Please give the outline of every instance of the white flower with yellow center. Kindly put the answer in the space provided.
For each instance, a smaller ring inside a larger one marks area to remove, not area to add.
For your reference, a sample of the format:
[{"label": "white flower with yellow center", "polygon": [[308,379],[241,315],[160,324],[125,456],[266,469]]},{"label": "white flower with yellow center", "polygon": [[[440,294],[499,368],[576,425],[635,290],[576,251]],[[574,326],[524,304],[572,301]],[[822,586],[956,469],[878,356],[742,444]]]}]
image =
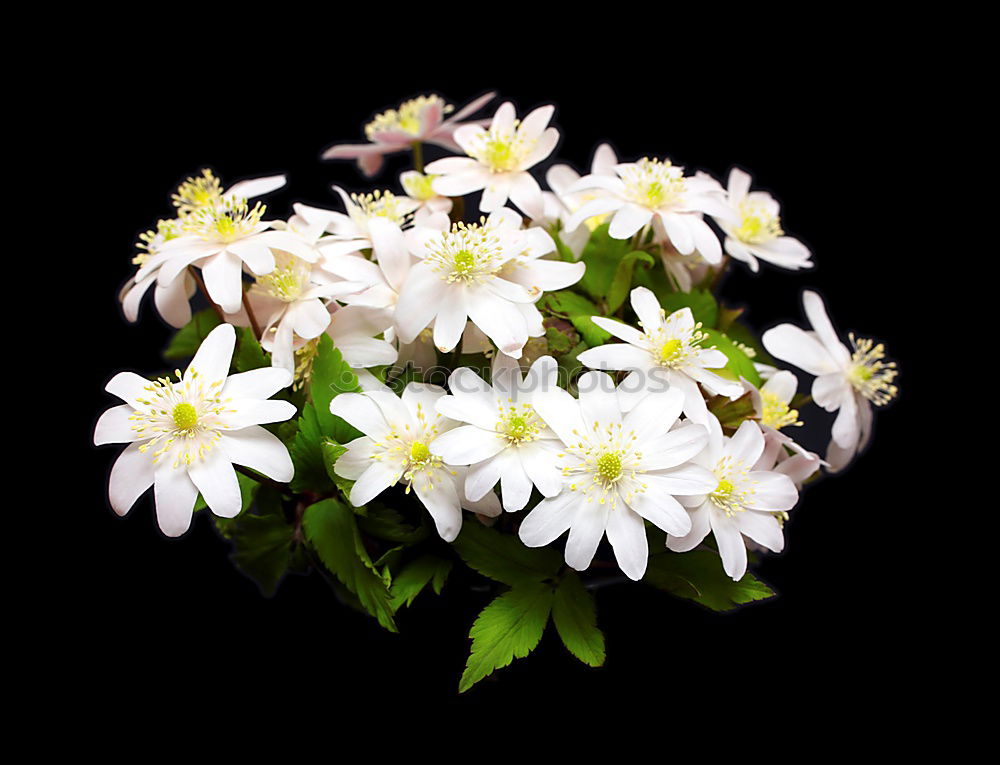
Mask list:
[{"label": "white flower with yellow center", "polygon": [[453,204],[451,199],[437,193],[433,188],[433,181],[437,176],[423,173],[413,170],[403,172],[400,176],[400,182],[408,198],[415,200],[419,205],[415,211],[413,221],[415,226],[424,226],[428,225],[433,216],[446,216],[451,212]]},{"label": "white flower with yellow center", "polygon": [[759,268],[758,258],[780,267],[795,270],[812,267],[810,251],[799,240],[785,235],[781,227],[779,203],[767,192],[750,192],[751,176],[737,168],[732,168],[728,179],[727,202],[736,216],[714,218],[726,235],[724,246],[727,253],[738,260],[748,263],[752,271],[757,272]]},{"label": "white flower with yellow center", "polygon": [[504,354],[518,358],[529,336],[541,332],[540,316],[534,305],[544,291],[562,288],[579,281],[585,266],[540,258],[556,249],[551,237],[541,228],[520,229],[521,217],[505,207],[477,224],[456,223],[448,230],[416,229],[409,243],[419,261],[411,269],[400,292],[395,314],[396,329],[402,343],[410,343],[433,321],[434,344],[443,352],[455,349],[470,318]]},{"label": "white flower with yellow center", "polygon": [[533,485],[545,496],[555,496],[562,488],[559,472],[555,465],[559,442],[554,432],[545,425],[532,405],[533,397],[558,386],[558,368],[553,358],[546,356],[537,360],[523,377],[517,362],[502,353],[493,358],[491,386],[469,368],[459,368],[449,378],[450,395],[437,399],[437,412],[464,424],[437,437],[431,450],[449,464],[471,465],[465,481],[466,495],[472,499],[481,499],[500,482],[503,507],[510,512],[522,510],[529,500]]},{"label": "white flower with yellow center", "polygon": [[832,427],[832,439],[827,450],[827,459],[833,471],[842,469],[870,439],[872,422],[872,405],[881,406],[892,400],[898,392],[894,382],[897,372],[895,362],[885,362],[884,345],[850,335],[851,349],[841,342],[830,321],[821,297],[816,292],[804,291],[803,298],[804,309],[814,331],[810,333],[790,324],[779,325],[764,333],[762,340],[768,352],[774,357],[791,363],[816,377],[811,388],[814,402],[827,411],[840,411]]},{"label": "white flower with yellow center", "polygon": [[214,513],[222,517],[234,517],[241,511],[241,494],[233,464],[245,466],[279,482],[288,482],[293,476],[293,465],[283,442],[259,425],[284,421],[295,415],[297,408],[287,402],[267,399],[290,382],[290,375],[286,370],[271,367],[228,376],[235,343],[235,330],[227,323],[216,327],[204,340],[187,369],[174,381],[165,378],[152,382],[128,371],[117,374],[105,389],[127,403],[105,411],[95,427],[94,444],[129,443],[112,468],[109,486],[110,505],[120,516],[127,513],[141,494],[153,485],[158,525],[168,537],[183,534],[189,527],[198,492]]},{"label": "white flower with yellow center", "polygon": [[763,385],[758,389],[744,380],[745,387],[750,391],[760,427],[764,434],[766,444],[764,454],[756,469],[771,469],[789,474],[797,486],[826,463],[817,455],[807,450],[786,433],[782,429],[802,426],[798,411],[790,406],[796,393],[798,382],[794,374],[786,370],[780,370],[763,365],[768,372]]},{"label": "white flower with yellow center", "polygon": [[[606,221],[607,214],[591,216],[570,229],[567,224],[573,214],[585,204],[606,194],[601,188],[572,193],[568,190],[580,180],[580,175],[571,166],[560,164],[550,167],[546,173],[546,181],[552,192],[543,192],[545,203],[545,214],[543,220],[546,225],[553,225],[558,221],[561,225],[559,235],[562,242],[579,258],[593,230]],[[591,174],[614,177],[614,167],[619,163],[614,151],[609,144],[601,144],[596,149],[591,166]]]},{"label": "white flower with yellow center", "polygon": [[689,462],[706,444],[708,435],[704,427],[692,423],[673,427],[680,416],[683,397],[678,391],[663,391],[647,396],[629,413],[622,412],[612,379],[606,374],[588,371],[578,381],[579,401],[558,387],[533,396],[533,406],[546,424],[556,433],[564,446],[556,461],[562,473],[563,490],[556,496],[542,500],[525,518],[519,529],[520,539],[531,548],[547,545],[569,529],[565,550],[566,564],[579,571],[588,568],[602,538],[607,534],[620,568],[630,579],[640,580],[646,570],[648,547],[643,518],[671,534],[682,535],[690,531],[690,519],[676,496],[703,494],[716,484],[710,472]]},{"label": "white flower with yellow center", "polygon": [[744,575],[748,564],[744,536],[770,551],[779,552],[783,549],[783,533],[779,519],[797,503],[798,493],[792,480],[782,473],[756,469],[765,448],[765,438],[757,424],[749,420],[742,423],[732,438],[725,437],[716,418],[710,414],[707,423],[709,434],[707,446],[693,461],[712,471],[715,486],[700,496],[682,497],[681,501],[689,510],[691,530],[682,536],[668,531],[667,547],[676,552],[686,552],[700,545],[710,531],[714,534],[726,574],[738,582]]},{"label": "white flower with yellow center", "polygon": [[667,316],[653,293],[644,287],[637,287],[631,291],[631,305],[639,320],[641,331],[617,321],[601,317],[592,317],[593,322],[624,342],[605,345],[589,349],[578,356],[580,363],[595,369],[629,371],[629,375],[620,386],[624,407],[629,408],[644,396],[667,387],[679,389],[684,396],[684,414],[695,422],[704,423],[708,413],[699,383],[713,394],[737,398],[745,392],[740,382],[724,378],[708,370],[725,367],[728,361],[725,355],[719,351],[702,345],[705,339],[689,308],[685,307]]},{"label": "white flower with yellow center", "polygon": [[614,169],[615,175],[593,173],[582,178],[568,189],[569,194],[597,189],[606,193],[582,205],[565,224],[569,231],[593,216],[613,213],[608,234],[615,239],[627,239],[652,225],[655,237],[667,239],[680,254],[688,255],[696,251],[707,261],[714,264],[721,261],[722,251],[718,238],[703,218],[702,213],[735,219],[735,215],[725,203],[722,187],[714,179],[703,173],[684,177],[683,168],[672,165],[669,160],[643,158],[638,162],[617,164]]},{"label": "white flower with yellow center", "polygon": [[[391,109],[378,115],[363,128],[370,144],[347,144],[335,145],[323,153],[323,159],[356,159],[361,170],[368,176],[374,175],[383,165],[383,155],[408,150],[416,143],[427,142],[455,151],[461,150],[453,139],[454,132],[462,125],[461,120],[477,111],[496,96],[493,91],[476,99],[457,111],[437,95],[421,96],[404,102],[396,109]],[[448,113],[453,113],[447,120],[443,118]]]},{"label": "white flower with yellow center", "polygon": [[541,219],[544,214],[544,202],[540,186],[527,170],[549,156],[558,142],[559,134],[555,128],[547,126],[554,111],[554,106],[539,107],[528,114],[523,121],[517,120],[514,105],[507,101],[499,107],[487,129],[476,125],[465,125],[455,131],[454,138],[468,157],[448,157],[428,164],[425,171],[441,176],[432,181],[436,193],[451,197],[463,196],[479,190],[483,191],[479,207],[482,212],[489,213],[504,207],[508,199],[532,219]]},{"label": "white flower with yellow center", "polygon": [[225,204],[227,199],[258,196],[280,188],[285,182],[285,176],[272,176],[239,182],[224,192],[218,179],[208,170],[204,170],[201,177],[187,179],[172,197],[179,214],[179,218],[158,221],[157,228],[140,235],[139,253],[132,261],[140,268],[121,290],[120,297],[124,314],[129,323],[137,321],[140,301],[151,286],[156,285],[154,292],[154,303],[161,316],[172,326],[180,328],[190,322],[191,314],[189,300],[197,289],[195,280],[187,273],[183,278],[161,279],[160,268],[167,259],[160,252],[170,243],[185,235],[186,218],[202,209],[212,209]]},{"label": "white flower with yellow center", "polygon": [[361,506],[372,500],[390,487],[403,482],[408,492],[412,490],[431,515],[441,538],[450,542],[457,537],[462,525],[462,508],[487,516],[497,516],[501,510],[496,494],[488,493],[476,503],[464,496],[465,469],[449,465],[432,452],[435,439],[458,424],[435,411],[436,403],[446,392],[438,386],[409,383],[399,398],[388,388],[338,395],[331,401],[331,410],[366,435],[347,443],[347,450],[333,466],[337,475],[355,481],[348,498],[354,506]]}]

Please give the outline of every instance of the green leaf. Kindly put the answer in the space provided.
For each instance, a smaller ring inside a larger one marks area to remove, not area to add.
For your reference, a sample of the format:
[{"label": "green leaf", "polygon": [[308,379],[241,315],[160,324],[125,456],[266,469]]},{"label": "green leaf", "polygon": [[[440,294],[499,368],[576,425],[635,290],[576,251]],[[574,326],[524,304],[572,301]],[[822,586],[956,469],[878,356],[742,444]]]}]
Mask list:
[{"label": "green leaf", "polygon": [[310,380],[310,392],[322,432],[340,444],[344,444],[363,435],[343,420],[330,412],[330,404],[334,397],[345,392],[359,392],[361,389],[355,374],[344,361],[340,351],[334,347],[332,340],[329,336],[324,334],[320,338]]},{"label": "green leaf", "polygon": [[596,606],[593,597],[575,573],[569,572],[562,577],[556,590],[552,610],[552,617],[558,633],[564,644],[570,652],[584,663],[592,667],[602,666],[605,660],[605,645],[603,633],[596,627]]},{"label": "green leaf", "polygon": [[590,347],[604,344],[610,337],[609,333],[599,327],[591,321],[591,317],[603,315],[601,311],[592,301],[576,293],[567,290],[545,293],[539,304],[552,314],[569,320]]},{"label": "green leaf", "polygon": [[554,594],[551,586],[538,583],[523,583],[493,600],[478,616],[469,634],[473,641],[470,655],[459,684],[459,693],[464,692],[497,669],[508,666],[514,658],[523,658],[536,647],[541,638],[548,620]]},{"label": "green leaf", "polygon": [[627,253],[620,261],[607,293],[607,304],[609,313],[615,313],[629,295],[632,286],[633,274],[636,262],[640,261],[651,266],[656,262],[647,252],[638,250]]},{"label": "green leaf", "polygon": [[305,509],[302,524],[307,539],[315,550],[323,564],[349,590],[356,595],[367,611],[378,620],[381,625],[392,632],[398,632],[394,620],[388,578],[377,570],[365,548],[352,509],[335,499],[330,498],[311,505]]},{"label": "green leaf", "polygon": [[753,361],[724,334],[714,329],[701,329],[707,337],[701,344],[704,348],[714,347],[725,355],[729,360],[725,368],[729,371],[734,378],[742,377],[758,388],[763,383],[755,367]]},{"label": "green leaf", "polygon": [[584,275],[578,283],[579,287],[596,300],[602,300],[607,296],[621,261],[630,250],[630,240],[620,240],[610,237],[607,224],[603,224],[592,232],[591,236],[582,253],[580,260],[586,264]]},{"label": "green leaf", "polygon": [[689,292],[674,292],[659,298],[662,307],[667,315],[686,307],[690,308],[696,322],[701,322],[704,327],[714,327],[718,318],[718,303],[710,291],[696,289]]},{"label": "green leaf", "polygon": [[235,547],[232,559],[237,568],[256,582],[265,596],[273,595],[289,564],[294,537],[294,531],[281,514],[257,515],[248,514],[239,518],[230,535]]},{"label": "green leaf", "polygon": [[204,339],[221,321],[214,309],[208,308],[194,314],[188,324],[175,333],[163,355],[167,360],[178,360],[193,357]]},{"label": "green leaf", "polygon": [[235,368],[237,372],[244,372],[269,366],[270,363],[251,328],[239,328],[237,332],[237,344],[233,361]]},{"label": "green leaf", "polygon": [[324,437],[316,410],[312,403],[308,403],[303,407],[302,414],[298,419],[298,428],[289,445],[289,451],[295,471],[289,487],[295,492],[311,491],[319,493],[331,491],[333,485],[327,472],[322,447]]},{"label": "green leaf", "polygon": [[748,392],[735,400],[731,400],[724,396],[713,396],[708,403],[708,409],[719,421],[723,428],[737,429],[744,420],[758,418],[754,407],[752,394]]},{"label": "green leaf", "polygon": [[562,556],[555,550],[547,547],[535,548],[526,547],[516,536],[502,533],[476,522],[464,523],[460,534],[452,545],[469,567],[490,578],[512,586],[524,583],[538,582],[555,577],[562,565]]},{"label": "green leaf", "polygon": [[756,362],[762,363],[774,366],[776,361],[765,350],[760,340],[750,329],[740,322],[733,322],[723,331],[731,340],[742,344],[754,350],[757,354],[751,358]]},{"label": "green leaf", "polygon": [[335,464],[340,457],[347,451],[347,448],[328,439],[324,439],[321,443],[321,450],[325,468],[330,479],[343,493],[348,498],[355,481],[338,476],[335,471]]},{"label": "green leaf", "polygon": [[383,505],[376,504],[367,506],[364,515],[359,515],[357,520],[359,527],[367,534],[385,540],[409,546],[417,543],[427,538],[429,531],[426,525],[415,526],[407,522],[405,518],[395,509]]},{"label": "green leaf", "polygon": [[435,594],[440,594],[446,579],[452,568],[452,562],[432,555],[425,555],[406,565],[393,580],[391,591],[393,611],[397,610],[404,605],[409,607],[418,594],[423,591],[428,584],[432,584]]},{"label": "green leaf", "polygon": [[774,593],[768,586],[747,572],[739,582],[733,581],[724,571],[718,553],[708,550],[696,550],[685,553],[664,552],[650,556],[646,574],[643,581],[680,597],[690,599],[715,611],[726,611],[743,604],[772,597]]}]

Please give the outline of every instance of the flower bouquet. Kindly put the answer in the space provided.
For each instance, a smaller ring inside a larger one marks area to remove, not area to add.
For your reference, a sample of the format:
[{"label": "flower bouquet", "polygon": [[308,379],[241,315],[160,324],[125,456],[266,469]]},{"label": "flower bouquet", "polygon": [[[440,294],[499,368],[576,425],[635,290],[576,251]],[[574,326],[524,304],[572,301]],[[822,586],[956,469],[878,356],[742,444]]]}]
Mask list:
[{"label": "flower bouquet", "polygon": [[[494,593],[474,623],[461,691],[536,647],[550,619],[566,648],[584,663],[599,667],[606,656],[591,590],[615,580],[637,581],[718,611],[774,595],[747,565],[784,545],[784,527],[805,483],[846,466],[871,438],[873,409],[894,398],[896,370],[879,343],[837,333],[818,294],[802,293],[807,329],[784,323],[758,335],[715,294],[727,267],[810,269],[811,251],[783,230],[778,202],[736,167],[726,183],[653,157],[621,162],[607,143],[596,148],[588,174],[547,162],[560,140],[548,105],[519,118],[512,103],[502,103],[488,119],[475,117],[495,97],[491,92],[456,111],[437,96],[418,97],[377,116],[365,127],[366,143],[333,146],[323,157],[355,159],[365,176],[377,174],[387,153],[411,152],[414,167],[399,176],[400,189],[350,193],[335,185],[342,211],[295,204],[288,220],[267,219],[262,197],[286,184],[284,175],[253,179],[225,188],[209,169],[189,179],[173,194],[174,215],[140,237],[135,273],[119,294],[125,318],[134,323],[148,291],[161,318],[178,330],[163,355],[186,366],[152,380],[129,371],[112,376],[105,389],[123,402],[106,410],[95,425],[95,444],[125,444],[109,475],[109,504],[122,516],[152,487],[157,523],[167,537],[182,536],[200,512],[232,543],[234,564],[270,596],[287,572],[319,571],[342,601],[396,632],[396,614],[426,592],[440,593],[461,566]],[[836,413],[829,442],[809,448],[792,437],[810,406]],[[798,377],[782,361],[814,377],[809,394],[798,392]],[[426,147],[445,155],[424,164]],[[548,163],[543,191],[536,166]]]}]

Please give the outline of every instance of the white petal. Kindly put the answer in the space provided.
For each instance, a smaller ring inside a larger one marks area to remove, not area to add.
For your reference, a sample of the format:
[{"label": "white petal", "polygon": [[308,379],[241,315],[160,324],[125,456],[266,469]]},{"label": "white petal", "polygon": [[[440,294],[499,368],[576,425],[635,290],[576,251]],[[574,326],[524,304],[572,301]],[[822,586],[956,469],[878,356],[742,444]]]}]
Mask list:
[{"label": "white petal", "polygon": [[202,268],[203,279],[210,298],[215,302],[227,313],[236,313],[240,309],[242,297],[242,260],[231,252],[225,251],[209,259]]},{"label": "white petal", "polygon": [[350,494],[350,501],[355,506],[362,506],[396,483],[400,476],[400,463],[392,463],[385,461],[374,461],[355,482]]},{"label": "white petal", "polygon": [[782,529],[775,516],[768,513],[749,510],[735,515],[737,524],[743,534],[764,547],[774,552],[782,552],[784,541]]},{"label": "white petal", "polygon": [[200,492],[206,503],[216,515],[228,518],[234,517],[239,514],[242,505],[242,501],[239,483],[234,469],[225,452],[217,448],[212,450],[202,459],[197,460],[187,467],[188,475]]},{"label": "white petal", "polygon": [[581,506],[580,496],[576,493],[566,490],[557,496],[542,501],[526,515],[519,528],[518,534],[522,542],[529,547],[539,547],[549,544],[571,527],[577,511]]},{"label": "white petal", "polygon": [[747,553],[741,532],[735,520],[727,517],[722,511],[713,511],[710,516],[713,533],[717,542],[724,569],[727,575],[737,582],[743,578],[747,568]]},{"label": "white petal", "polygon": [[441,457],[445,463],[453,465],[471,465],[493,457],[503,450],[506,445],[505,440],[494,432],[488,431],[472,425],[465,425],[448,431],[436,437],[430,444],[431,452]]},{"label": "white petal", "polygon": [[652,332],[661,327],[664,321],[661,312],[661,307],[655,295],[648,289],[644,287],[637,287],[632,290],[630,297],[631,304],[645,332]]},{"label": "white petal", "polygon": [[199,491],[184,468],[173,468],[168,461],[160,465],[155,472],[154,492],[158,525],[163,533],[170,537],[177,537],[186,532],[190,526],[194,504]]},{"label": "white petal", "polygon": [[[643,444],[648,440],[658,435],[666,435],[681,414],[684,397],[680,391],[673,389],[654,393],[643,398],[625,417],[623,423],[625,432],[631,431],[635,433],[638,444]],[[703,437],[707,440],[707,431]]]},{"label": "white petal", "polygon": [[133,422],[130,418],[135,410],[131,405],[121,405],[110,408],[103,413],[95,426],[94,439],[94,444],[98,446],[113,443],[126,443],[139,440],[144,438],[132,428]]},{"label": "white petal", "polygon": [[266,399],[291,384],[293,376],[286,370],[274,367],[265,367],[233,375],[228,377],[221,394],[223,398],[246,399],[252,398]]},{"label": "white petal", "polygon": [[839,370],[839,365],[824,346],[810,334],[792,324],[781,324],[765,332],[762,337],[762,341],[767,351],[774,357],[790,363],[814,375],[821,375]]},{"label": "white petal", "polygon": [[244,466],[281,483],[290,482],[294,474],[294,467],[287,449],[280,439],[262,427],[252,426],[241,430],[224,434],[221,439],[220,446],[232,463]]},{"label": "white petal", "polygon": [[620,505],[610,512],[608,519],[607,534],[620,569],[631,579],[638,582],[645,573],[648,557],[648,543],[642,518],[626,505]]},{"label": "white petal", "polygon": [[235,346],[235,328],[229,324],[221,324],[210,332],[200,346],[185,372],[185,379],[193,370],[197,372],[206,385],[218,381],[225,380],[228,375],[230,364]]},{"label": "white petal", "polygon": [[608,233],[612,238],[622,240],[630,238],[651,221],[653,214],[651,210],[629,202],[616,212],[609,227]]},{"label": "white petal", "polygon": [[711,529],[710,524],[710,511],[706,503],[702,503],[688,510],[689,517],[691,522],[691,530],[684,536],[669,535],[666,544],[667,548],[678,553],[688,552],[701,544]]},{"label": "white petal", "polygon": [[682,537],[691,531],[691,522],[689,514],[669,492],[656,481],[649,481],[650,476],[642,476],[642,481],[648,483],[648,488],[643,492],[633,494],[628,503],[635,512],[669,534]]},{"label": "white petal", "polygon": [[501,494],[504,511],[513,512],[522,510],[527,504],[531,495],[533,484],[523,467],[515,449],[508,449],[504,454],[503,466],[501,470]]},{"label": "white petal", "polygon": [[565,560],[567,564],[576,570],[581,571],[588,569],[607,527],[610,505],[592,502],[583,504],[575,515],[565,549]]},{"label": "white petal", "polygon": [[413,489],[432,517],[439,535],[445,542],[453,542],[461,530],[462,520],[461,503],[453,479],[440,469],[432,478],[425,473],[420,473],[413,481]]},{"label": "white petal", "polygon": [[123,516],[129,511],[139,497],[154,483],[154,466],[150,454],[139,451],[140,444],[132,443],[118,457],[112,468],[109,481],[109,497],[112,508],[118,515]]},{"label": "white petal", "polygon": [[754,471],[748,474],[748,480],[753,484],[753,492],[745,502],[745,506],[753,510],[770,511],[786,511],[791,509],[798,500],[798,493],[792,480],[786,475],[780,473],[767,471]]}]

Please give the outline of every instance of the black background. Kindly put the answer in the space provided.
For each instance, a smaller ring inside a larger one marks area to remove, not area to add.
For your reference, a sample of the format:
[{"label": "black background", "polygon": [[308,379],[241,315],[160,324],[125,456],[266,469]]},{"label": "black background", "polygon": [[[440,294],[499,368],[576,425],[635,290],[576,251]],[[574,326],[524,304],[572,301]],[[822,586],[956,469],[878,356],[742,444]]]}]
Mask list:
[{"label": "black background", "polygon": [[[113,715],[157,719],[195,715],[203,705],[252,717],[274,708],[376,709],[391,719],[413,698],[439,711],[595,709],[650,697],[682,714],[760,715],[772,721],[849,694],[853,710],[873,711],[904,696],[922,681],[905,647],[913,621],[924,619],[910,595],[917,507],[901,487],[912,486],[922,380],[916,369],[922,336],[911,327],[913,249],[900,231],[915,223],[900,190],[915,182],[911,106],[915,81],[872,40],[859,36],[834,50],[782,49],[767,61],[743,55],[702,67],[696,54],[631,62],[616,55],[589,69],[596,54],[557,60],[549,51],[529,70],[417,64],[428,55],[400,48],[377,73],[365,47],[330,49],[329,58],[185,71],[173,64],[153,65],[144,51],[88,61],[84,76],[69,75],[64,114],[72,125],[72,149],[56,159],[64,175],[94,207],[81,213],[79,245],[86,249],[73,274],[76,319],[86,327],[74,359],[75,399],[61,446],[73,454],[72,500],[57,513],[58,539],[50,561],[36,565],[46,669],[60,692],[80,701],[95,687],[115,699]],[[114,402],[102,386],[119,369],[153,372],[165,366],[159,354],[170,334],[146,300],[136,326],[123,321],[115,294],[128,275],[136,235],[170,213],[169,193],[182,179],[207,165],[226,182],[286,171],[290,186],[266,199],[271,215],[286,216],[293,201],[337,208],[331,182],[356,190],[396,185],[405,157],[391,157],[381,175],[369,184],[350,162],[320,162],[319,154],[335,141],[358,141],[370,116],[420,92],[436,91],[458,106],[490,88],[516,103],[519,113],[552,102],[563,139],[553,156],[584,170],[597,143],[608,139],[624,160],[657,155],[724,180],[731,165],[741,165],[781,201],[784,228],[811,246],[817,268],[797,275],[764,266],[757,277],[737,263],[721,289],[724,301],[749,306],[748,319],[760,331],[782,320],[803,324],[799,292],[807,286],[824,294],[837,328],[882,339],[901,367],[899,400],[877,415],[874,445],[845,473],[808,487],[786,530],[786,552],[763,561],[757,573],[780,593],[777,599],[720,616],[640,586],[616,586],[598,592],[599,622],[607,637],[607,666],[589,670],[564,651],[551,627],[535,652],[459,698],[456,686],[469,649],[468,629],[488,596],[446,588],[442,598],[424,596],[399,618],[402,635],[388,635],[370,620],[339,605],[319,576],[286,578],[274,599],[266,599],[227,561],[228,549],[204,517],[180,540],[166,540],[156,529],[151,498],[142,498],[124,520],[114,516],[106,501],[106,480],[117,450],[89,445],[98,413]],[[179,694],[185,707],[152,711]]]}]

